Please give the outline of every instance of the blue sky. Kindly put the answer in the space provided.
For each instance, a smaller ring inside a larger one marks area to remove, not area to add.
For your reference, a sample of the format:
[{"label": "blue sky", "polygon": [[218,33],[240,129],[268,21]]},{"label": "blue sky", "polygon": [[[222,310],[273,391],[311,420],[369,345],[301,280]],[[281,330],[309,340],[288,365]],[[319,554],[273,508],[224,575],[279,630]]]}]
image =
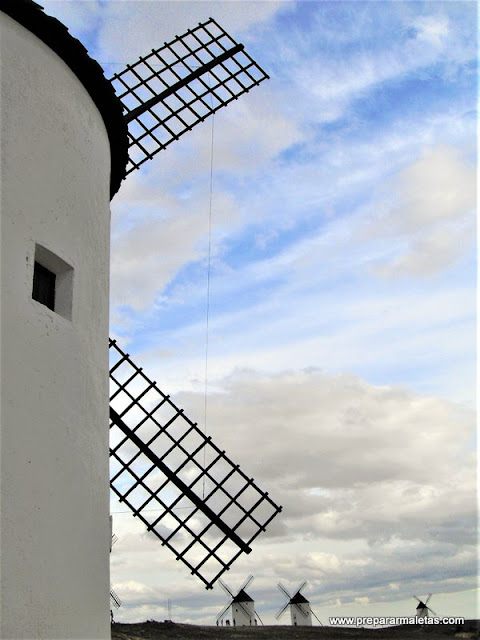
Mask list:
[{"label": "blue sky", "polygon": [[[62,20],[110,74],[211,16],[243,44],[271,78],[218,113],[128,177],[112,204],[111,334],[196,421],[204,421],[204,389],[208,391],[207,431],[285,508],[250,556],[239,560],[228,575],[233,587],[255,573],[251,594],[264,621],[272,623],[282,600],[274,585],[280,580],[291,587],[307,578],[307,596],[323,621],[330,615],[408,615],[414,611],[413,593],[436,593],[431,606],[441,614],[475,616],[474,596],[476,564],[474,442],[475,375],[477,6],[472,2],[295,2],[69,1],[44,0],[45,10]],[[112,501],[117,542],[112,557],[112,584],[124,602],[118,620],[164,619],[167,598],[171,598],[173,619],[211,624],[225,601],[221,590],[208,593]],[[205,382],[207,279],[210,213],[211,217],[208,378]]]}]

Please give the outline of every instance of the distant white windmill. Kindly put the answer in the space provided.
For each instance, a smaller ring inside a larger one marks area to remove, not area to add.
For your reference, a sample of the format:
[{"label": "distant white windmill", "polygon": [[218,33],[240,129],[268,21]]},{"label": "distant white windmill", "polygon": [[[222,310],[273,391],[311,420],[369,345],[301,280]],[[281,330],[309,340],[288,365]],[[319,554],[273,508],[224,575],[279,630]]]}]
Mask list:
[{"label": "distant white windmill", "polygon": [[287,598],[286,602],[276,615],[276,619],[279,619],[287,608],[290,607],[291,621],[292,626],[312,626],[312,614],[319,623],[323,626],[320,620],[311,609],[309,601],[299,592],[306,586],[307,581],[304,581],[295,591],[293,597],[281,583],[277,583],[280,590]]},{"label": "distant white windmill", "polygon": [[217,623],[222,622],[231,607],[233,626],[252,626],[256,624],[256,617],[263,624],[254,607],[254,600],[246,593],[246,589],[254,579],[252,574],[243,584],[235,594],[220,578],[219,583],[229,598],[229,602],[227,604],[217,617]]},{"label": "distant white windmill", "polygon": [[120,608],[122,603],[119,597],[111,587],[110,589],[110,599],[111,607],[118,609]]},{"label": "distant white windmill", "polygon": [[[119,609],[122,603],[119,597],[110,586],[110,602],[111,608]],[[119,538],[112,531],[111,537],[111,541],[110,552],[112,551],[112,548]],[[112,621],[113,623],[113,615],[111,612]],[[112,518],[110,517],[111,525],[112,523]]]},{"label": "distant white windmill", "polygon": [[425,598],[425,602],[414,595],[413,597],[419,602],[416,608],[416,614],[417,618],[429,618],[430,613],[437,617],[439,615],[429,607],[428,608],[428,603],[432,595],[433,594],[428,594],[426,600]]}]

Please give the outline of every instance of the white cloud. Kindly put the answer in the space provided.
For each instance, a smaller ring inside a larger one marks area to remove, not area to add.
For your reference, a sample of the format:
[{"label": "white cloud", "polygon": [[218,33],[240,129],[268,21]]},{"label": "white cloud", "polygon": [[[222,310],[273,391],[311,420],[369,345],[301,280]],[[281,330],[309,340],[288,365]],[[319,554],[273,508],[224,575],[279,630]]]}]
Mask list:
[{"label": "white cloud", "polygon": [[438,146],[424,150],[420,158],[382,186],[385,212],[373,217],[365,233],[371,237],[387,237],[395,254],[388,262],[376,262],[374,272],[383,277],[413,276],[426,277],[450,267],[473,246],[474,238],[476,198],[476,181],[474,165],[462,157],[459,149]]},{"label": "white cloud", "polygon": [[56,16],[66,24],[75,37],[80,37],[83,41],[90,38],[95,31],[96,43],[90,47],[90,54],[102,63],[119,63],[123,65],[134,62],[136,58],[172,39],[211,17],[233,35],[240,34],[253,26],[272,17],[282,3],[275,0],[260,2],[229,0],[203,0],[202,2],[178,0],[114,0],[107,2],[96,0],[44,0],[43,5],[47,14]]},{"label": "white cloud", "polygon": [[270,18],[275,14],[281,3],[274,0],[268,2],[230,1],[223,2],[218,0],[197,2],[145,0],[138,2],[108,2],[102,6],[102,28],[98,37],[98,59],[107,62],[127,62],[132,63],[140,56],[151,50],[161,47],[165,41],[170,41],[177,35],[181,35],[191,28],[211,17],[215,19],[222,27],[234,37],[240,37],[242,32],[261,22]]},{"label": "white cloud", "polygon": [[[381,33],[384,27],[391,28],[391,24],[387,16],[395,14],[396,6],[401,7],[396,19],[405,21],[401,28],[415,32],[414,38],[399,38],[398,28],[395,36],[386,30],[382,43],[377,42],[375,48],[358,46],[351,49],[351,55],[338,55],[338,42],[346,42],[350,45],[374,28],[375,19],[355,7],[352,19],[345,31],[329,23],[326,30],[324,16],[319,10],[315,25],[319,28],[306,36],[304,31],[293,30],[286,36],[282,33],[275,47],[283,67],[289,71],[283,83],[288,85],[288,93],[296,99],[283,99],[286,109],[290,108],[290,115],[307,124],[331,123],[343,117],[356,121],[355,102],[386,86],[406,81],[417,75],[428,74],[428,69],[437,64],[448,64],[451,75],[459,65],[463,65],[474,55],[471,44],[459,28],[450,31],[448,17],[440,13],[427,16],[401,16],[405,3],[396,3],[388,13],[381,11],[377,27]],[[335,40],[335,45],[315,48],[314,32],[316,39]],[[367,29],[359,33],[355,26],[362,23]],[[371,10],[378,12],[378,6]]]},{"label": "white cloud", "polygon": [[432,230],[428,234],[423,234],[418,238],[412,238],[408,246],[388,263],[378,264],[373,268],[374,273],[384,278],[390,279],[400,277],[429,277],[455,264],[464,254],[466,246],[473,247],[473,231],[474,223],[473,216],[469,216],[459,224],[443,226]]},{"label": "white cloud", "polygon": [[[114,305],[126,304],[138,310],[149,305],[184,265],[207,258],[210,197],[211,127],[205,125],[185,139],[181,139],[175,149],[163,151],[162,161],[152,165],[143,176],[130,175],[112,206],[113,231],[112,240],[112,301]],[[236,194],[223,186],[217,174],[227,181],[240,173],[246,185],[249,179],[248,174],[259,170],[296,138],[295,128],[269,108],[269,127],[265,126],[267,108],[264,104],[259,114],[254,112],[251,100],[247,100],[230,108],[231,113],[216,117],[213,160],[214,178],[212,198],[213,220],[212,248],[214,257],[221,246],[221,239],[238,231],[245,222]],[[239,118],[242,122],[241,129],[234,124]]]},{"label": "white cloud", "polygon": [[[127,305],[135,309],[140,309],[152,303],[156,295],[162,292],[166,284],[174,278],[180,268],[191,261],[202,259],[206,254],[206,242],[201,240],[206,238],[208,231],[208,196],[203,188],[193,188],[191,197],[185,200],[168,194],[149,202],[150,215],[142,219],[141,215],[130,227],[128,222],[122,227],[121,220],[117,221],[114,230],[111,268],[112,276],[111,296],[114,305]],[[217,194],[217,200],[222,209],[222,221],[217,217],[217,233],[221,233],[221,224],[235,218],[235,210],[227,194]],[[124,202],[124,208],[130,207],[128,201]]]},{"label": "white cloud", "polygon": [[401,171],[393,186],[395,191],[395,199],[400,199],[401,205],[392,215],[388,221],[401,230],[413,232],[425,226],[429,227],[439,221],[451,221],[473,212],[476,202],[475,166],[463,158],[459,149],[441,146],[424,150],[419,160]]},{"label": "white cloud", "polygon": [[[214,279],[211,283],[212,300],[228,302],[210,318],[209,384],[213,386],[235,368],[260,369],[272,372],[288,368],[322,367],[326,372],[355,371],[372,380],[403,380],[416,388],[471,404],[474,400],[472,347],[475,337],[473,320],[475,312],[474,298],[468,286],[435,287],[430,284],[383,289],[379,294],[376,287],[365,286],[364,273],[370,264],[368,257],[360,259],[332,233],[324,238],[325,242],[308,242],[275,258]],[[181,328],[169,331],[168,341],[162,331],[151,335],[151,351],[143,356],[146,367],[171,391],[190,385],[203,389],[205,362],[205,319],[202,315],[198,321],[181,323]],[[271,292],[248,305],[230,308],[229,301],[244,295],[244,287]],[[352,283],[348,295],[341,295],[338,290],[346,277]],[[358,265],[359,279],[351,280],[352,263]],[[175,352],[169,359],[162,356],[167,346]],[[205,296],[205,289],[195,293]]]},{"label": "white cloud", "polygon": [[[220,439],[227,425],[231,444],[237,453],[256,473],[276,479],[280,486],[300,488],[328,487],[344,487],[396,478],[422,482],[428,481],[432,474],[440,473],[445,462],[445,456],[454,458],[461,450],[472,429],[471,416],[449,404],[432,398],[418,396],[402,388],[373,387],[353,376],[328,376],[315,369],[274,375],[264,375],[251,371],[237,372],[222,382],[222,391],[209,396],[209,431]],[[289,460],[293,448],[303,463],[291,468]],[[179,400],[198,403],[202,397],[181,395]],[[428,468],[421,462],[426,457],[431,458]],[[319,467],[319,455],[326,461]],[[360,449],[363,456],[356,455]]]},{"label": "white cloud", "polygon": [[449,24],[448,17],[444,15],[431,15],[427,16],[420,16],[414,20],[413,25],[417,31],[417,40],[424,41],[437,47],[441,46],[449,34]]}]

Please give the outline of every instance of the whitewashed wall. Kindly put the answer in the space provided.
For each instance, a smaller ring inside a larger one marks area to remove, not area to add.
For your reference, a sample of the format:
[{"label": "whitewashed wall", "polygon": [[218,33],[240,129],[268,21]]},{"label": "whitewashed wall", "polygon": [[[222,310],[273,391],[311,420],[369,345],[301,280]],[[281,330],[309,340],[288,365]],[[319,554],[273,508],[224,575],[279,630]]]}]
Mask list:
[{"label": "whitewashed wall", "polygon": [[308,603],[301,603],[301,610],[298,606],[290,605],[291,621],[292,626],[312,626],[312,618],[310,604]]},{"label": "whitewashed wall", "polygon": [[255,621],[254,601],[247,601],[240,604],[236,602],[232,603],[232,621],[234,620],[236,626],[254,626]]},{"label": "whitewashed wall", "polygon": [[[0,637],[4,639],[81,639],[110,637],[109,610],[108,423],[108,359],[109,197],[110,151],[105,125],[86,90],[62,60],[28,31],[0,11],[1,92],[0,97],[1,135],[1,298],[1,432],[1,513],[0,526],[1,612]],[[48,309],[31,298],[34,256],[37,243],[73,267],[71,319]]]}]

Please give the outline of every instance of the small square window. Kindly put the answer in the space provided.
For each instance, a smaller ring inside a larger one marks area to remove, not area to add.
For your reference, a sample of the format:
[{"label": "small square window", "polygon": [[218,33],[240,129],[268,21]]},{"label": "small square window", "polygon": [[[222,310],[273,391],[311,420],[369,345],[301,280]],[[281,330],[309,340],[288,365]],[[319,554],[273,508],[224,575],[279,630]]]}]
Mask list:
[{"label": "small square window", "polygon": [[44,305],[56,313],[70,320],[72,316],[73,288],[73,268],[61,258],[40,245],[35,245],[35,252],[32,291],[32,299]]},{"label": "small square window", "polygon": [[32,298],[37,301],[46,306],[51,310],[55,310],[55,294],[56,274],[44,267],[39,263],[35,261],[34,268]]}]

